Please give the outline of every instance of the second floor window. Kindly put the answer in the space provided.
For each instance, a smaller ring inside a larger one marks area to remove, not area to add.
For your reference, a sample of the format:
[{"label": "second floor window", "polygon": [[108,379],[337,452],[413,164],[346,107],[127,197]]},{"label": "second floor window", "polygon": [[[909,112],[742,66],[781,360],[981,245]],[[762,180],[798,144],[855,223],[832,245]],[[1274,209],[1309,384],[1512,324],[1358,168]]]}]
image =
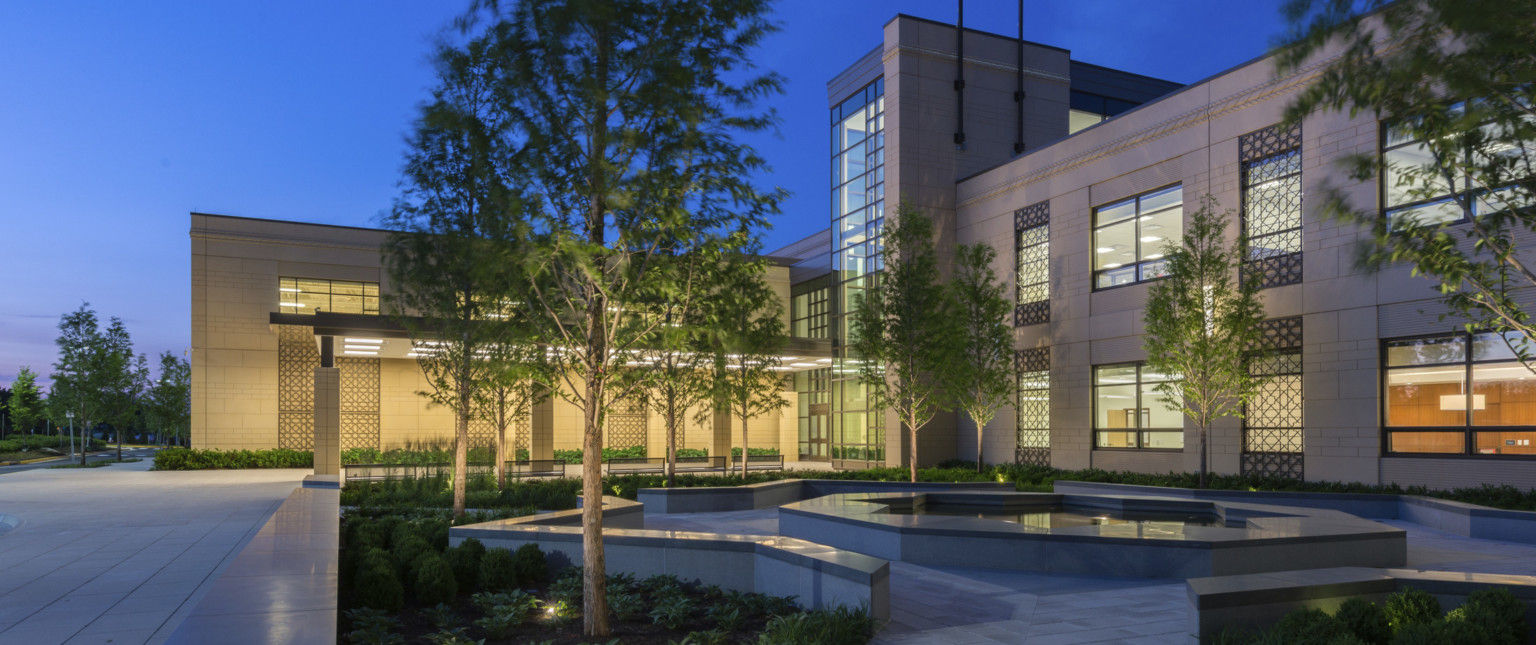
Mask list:
[{"label": "second floor window", "polygon": [[1094,288],[1099,289],[1155,279],[1166,275],[1165,254],[1181,242],[1183,227],[1182,186],[1176,185],[1103,206],[1094,209],[1093,250]]},{"label": "second floor window", "polygon": [[319,312],[379,315],[379,283],[335,280],[281,277],[279,281],[279,309],[281,313],[312,314]]}]

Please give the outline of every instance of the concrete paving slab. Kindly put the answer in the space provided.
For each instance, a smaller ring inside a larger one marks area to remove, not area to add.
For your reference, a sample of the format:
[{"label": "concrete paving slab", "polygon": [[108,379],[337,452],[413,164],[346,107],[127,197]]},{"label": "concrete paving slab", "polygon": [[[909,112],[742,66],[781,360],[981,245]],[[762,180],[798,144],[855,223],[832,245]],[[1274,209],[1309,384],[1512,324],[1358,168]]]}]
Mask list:
[{"label": "concrete paving slab", "polygon": [[22,518],[20,526],[0,536],[0,645],[52,645],[66,643],[160,644],[214,580],[310,470],[151,472],[149,460],[94,469],[32,470],[0,475],[0,512]]}]

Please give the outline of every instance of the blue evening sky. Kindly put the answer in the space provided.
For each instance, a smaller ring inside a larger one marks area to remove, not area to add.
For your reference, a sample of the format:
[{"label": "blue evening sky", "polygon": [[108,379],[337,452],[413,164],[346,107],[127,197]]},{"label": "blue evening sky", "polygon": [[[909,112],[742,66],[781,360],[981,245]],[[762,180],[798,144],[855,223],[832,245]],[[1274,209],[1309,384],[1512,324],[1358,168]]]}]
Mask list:
[{"label": "blue evening sky", "polygon": [[[427,56],[434,37],[466,3],[405,1],[121,2],[90,0],[83,2],[0,2],[0,386],[8,386],[21,365],[29,365],[47,380],[56,356],[53,341],[59,316],[88,300],[102,317],[123,317],[141,353],[184,352],[190,345],[189,211],[371,227],[395,195],[404,135],[433,78]],[[950,0],[783,0],[776,10],[783,27],[756,56],[759,65],[788,77],[787,92],[775,102],[782,119],[781,133],[752,140],[776,170],[763,180],[794,192],[765,243],[770,250],[827,225],[826,81],[880,41],[882,25],[898,12],[951,23],[957,14]],[[1027,1],[1025,38],[1072,50],[1075,59],[1187,84],[1263,54],[1285,27],[1276,0],[1077,0],[1066,2]],[[972,0],[967,5],[967,26],[1013,35],[1016,28],[1015,0]]]}]

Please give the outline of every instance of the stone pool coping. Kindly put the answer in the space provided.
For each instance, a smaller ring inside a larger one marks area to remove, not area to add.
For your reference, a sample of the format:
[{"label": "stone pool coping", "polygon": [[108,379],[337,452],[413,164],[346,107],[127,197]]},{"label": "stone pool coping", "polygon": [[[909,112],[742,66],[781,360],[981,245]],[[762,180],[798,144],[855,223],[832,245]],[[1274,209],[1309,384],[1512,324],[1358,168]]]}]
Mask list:
[{"label": "stone pool coping", "polygon": [[645,505],[646,513],[659,514],[744,511],[768,508],[812,498],[841,493],[865,493],[898,491],[1015,490],[1014,484],[991,482],[963,482],[959,483],[806,479],[787,479],[778,481],[736,486],[687,487],[673,488],[644,488],[637,491],[637,500]]},{"label": "stone pool coping", "polygon": [[[780,534],[805,538],[882,558],[928,565],[1020,569],[1081,574],[1184,578],[1346,565],[1400,566],[1406,562],[1406,531],[1338,511],[1144,496],[1110,497],[1064,493],[975,492],[839,494],[783,505],[779,509]],[[1048,533],[1032,532],[1020,524],[963,517],[889,514],[881,500],[904,504],[924,504],[933,500],[956,504],[986,504],[1015,507],[1066,505],[1148,512],[1206,510],[1227,521],[1244,521],[1245,527],[1183,527],[1181,535],[1136,537],[1129,532],[1141,530],[1131,525],[1073,527]]]},{"label": "stone pool coping", "polygon": [[[609,573],[630,573],[641,577],[664,574],[735,590],[796,597],[802,606],[815,609],[837,606],[866,607],[877,620],[889,619],[889,565],[885,560],[792,537],[690,532],[621,527],[609,518],[638,519],[643,527],[643,504],[617,498],[605,498],[603,542],[606,563]],[[551,556],[551,566],[579,565],[582,560],[582,537],[579,510],[570,510],[450,528],[451,546],[473,537],[488,547],[516,548],[533,542]]]},{"label": "stone pool coping", "polygon": [[1466,537],[1536,544],[1536,512],[1498,509],[1456,501],[1414,495],[1269,491],[1244,491],[1153,487],[1136,485],[1069,481],[1055,481],[1053,488],[1058,493],[1077,494],[1149,495],[1213,501],[1217,500],[1333,510],[1371,519],[1393,519],[1407,521]]}]

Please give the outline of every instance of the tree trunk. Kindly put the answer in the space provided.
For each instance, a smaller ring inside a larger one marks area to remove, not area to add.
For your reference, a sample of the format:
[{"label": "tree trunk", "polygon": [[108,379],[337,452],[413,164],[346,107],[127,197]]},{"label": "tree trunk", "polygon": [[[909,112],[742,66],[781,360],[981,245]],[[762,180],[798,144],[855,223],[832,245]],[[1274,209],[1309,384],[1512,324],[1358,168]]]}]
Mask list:
[{"label": "tree trunk", "polygon": [[[603,493],[600,465],[602,438],[599,415],[603,393],[600,366],[590,365],[587,371],[582,471],[583,483],[583,507],[582,511],[584,580],[583,631],[586,636],[607,636],[609,632],[605,573],[606,569],[602,538],[602,525]],[[600,308],[588,315],[602,316],[604,311]],[[602,347],[603,343],[598,339],[597,346]]]},{"label": "tree trunk", "polygon": [[747,447],[748,435],[748,407],[744,404],[741,412],[741,416],[743,423],[742,429],[741,466],[740,474],[745,482],[747,475],[748,451]]},{"label": "tree trunk", "polygon": [[976,423],[976,472],[980,474],[983,470],[983,444],[984,424],[974,419],[974,416],[972,421]]},{"label": "tree trunk", "polygon": [[505,489],[506,484],[505,461],[505,435],[507,426],[505,401],[503,396],[497,410],[497,433],[495,439],[493,459],[493,466],[498,490]]},{"label": "tree trunk", "polygon": [[1207,425],[1201,425],[1199,432],[1199,446],[1200,454],[1199,477],[1199,488],[1205,489],[1207,485]]},{"label": "tree trunk", "polygon": [[666,462],[666,485],[670,490],[675,484],[677,412],[676,407],[676,393],[669,385],[667,393],[667,413],[666,417],[667,437]]},{"label": "tree trunk", "polygon": [[467,473],[467,449],[470,408],[468,393],[460,393],[459,408],[456,412],[456,426],[454,452],[453,479],[453,517],[458,518],[464,515],[466,503]]},{"label": "tree trunk", "polygon": [[917,429],[914,418],[908,420],[907,425],[909,432],[909,439],[910,443],[909,452],[909,463],[910,481],[914,483],[918,482],[917,477],[918,445],[917,442]]}]

